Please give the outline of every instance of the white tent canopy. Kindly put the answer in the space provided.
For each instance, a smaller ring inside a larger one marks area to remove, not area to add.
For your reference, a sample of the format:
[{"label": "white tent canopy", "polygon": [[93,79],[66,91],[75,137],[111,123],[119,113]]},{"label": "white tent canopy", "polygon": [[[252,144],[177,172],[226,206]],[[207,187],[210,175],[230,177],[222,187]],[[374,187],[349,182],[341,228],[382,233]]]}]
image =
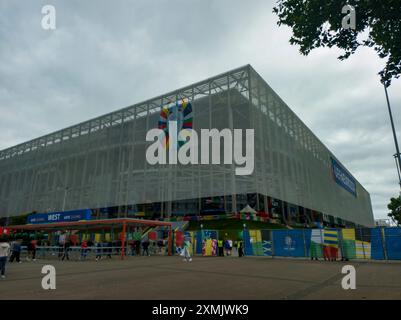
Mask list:
[{"label": "white tent canopy", "polygon": [[255,210],[247,204],[246,207],[245,207],[239,212],[242,213],[251,213],[255,214],[258,212]]}]

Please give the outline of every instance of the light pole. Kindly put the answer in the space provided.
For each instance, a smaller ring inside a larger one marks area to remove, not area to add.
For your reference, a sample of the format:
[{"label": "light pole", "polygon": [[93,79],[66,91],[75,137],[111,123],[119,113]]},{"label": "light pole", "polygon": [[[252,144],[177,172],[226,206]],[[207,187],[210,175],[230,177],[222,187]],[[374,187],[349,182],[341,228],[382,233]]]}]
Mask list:
[{"label": "light pole", "polygon": [[400,188],[401,190],[401,171],[400,173],[401,167],[401,156],[398,144],[398,142],[395,128],[393,118],[390,104],[388,94],[386,85],[384,83],[384,86],[386,98],[388,109],[389,114],[391,123],[394,141],[396,150],[396,154],[394,156],[396,163],[397,171],[399,180]]}]

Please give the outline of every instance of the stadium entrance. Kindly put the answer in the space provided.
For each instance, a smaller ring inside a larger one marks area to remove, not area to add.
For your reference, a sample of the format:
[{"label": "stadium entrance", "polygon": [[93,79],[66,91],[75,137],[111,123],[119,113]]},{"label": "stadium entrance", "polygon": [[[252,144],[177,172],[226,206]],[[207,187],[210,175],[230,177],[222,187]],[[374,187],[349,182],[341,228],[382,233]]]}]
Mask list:
[{"label": "stadium entrance", "polygon": [[[102,253],[112,254],[110,250],[117,249],[113,253],[119,254],[123,260],[126,255],[131,241],[141,241],[144,236],[148,236],[151,231],[160,228],[165,230],[167,235],[167,254],[172,256],[172,224],[168,222],[139,219],[123,218],[125,219],[112,219],[100,220],[68,222],[47,223],[9,226],[8,228],[14,236],[18,238],[29,237],[32,233],[36,234],[41,232],[47,234],[47,240],[43,240],[48,244],[41,247],[53,248],[59,246],[61,251],[63,243],[69,242],[71,247],[74,247],[81,251],[89,251],[93,248],[96,253]],[[111,246],[107,245],[107,249],[98,247],[99,243],[112,243],[116,243]],[[83,242],[88,243],[89,241],[96,246],[92,246],[82,247]],[[105,234],[108,235],[106,240]],[[115,234],[118,235],[116,240]]]}]

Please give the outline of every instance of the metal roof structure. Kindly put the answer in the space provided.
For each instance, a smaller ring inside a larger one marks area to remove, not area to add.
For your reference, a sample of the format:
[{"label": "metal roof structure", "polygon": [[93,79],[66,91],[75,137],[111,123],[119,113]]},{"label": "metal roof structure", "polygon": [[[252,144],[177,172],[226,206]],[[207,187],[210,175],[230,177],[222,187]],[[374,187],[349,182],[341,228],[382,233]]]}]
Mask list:
[{"label": "metal roof structure", "polygon": [[154,227],[167,227],[169,231],[168,254],[172,255],[172,223],[160,221],[152,220],[138,219],[125,218],[121,219],[90,220],[83,221],[51,223],[19,225],[13,225],[6,227],[10,230],[15,231],[44,231],[51,232],[72,230],[76,231],[81,230],[91,230],[121,228],[122,230],[122,242],[121,258],[125,259],[127,243],[126,245],[127,238],[126,236],[127,230],[131,227],[145,226]]},{"label": "metal roof structure", "polygon": [[[374,226],[370,195],[334,155],[312,132],[271,88],[250,65],[241,67],[171,92],[81,123],[10,148],[0,151],[0,217],[17,215],[28,212],[50,212],[88,208],[93,209],[151,203],[160,203],[162,215],[171,215],[174,211],[174,202],[188,200],[198,207],[190,209],[201,212],[200,199],[207,197],[224,196],[225,211],[233,213],[242,209],[239,199],[242,195],[257,194],[257,207],[267,209],[267,197],[284,201],[295,208],[299,206],[341,219],[365,226]],[[202,129],[255,129],[255,171],[247,176],[235,176],[235,165],[150,165],[145,158],[146,148],[151,144],[144,139],[150,129],[157,128],[161,110],[179,100],[185,100],[191,103],[193,111],[193,130],[198,132]],[[334,177],[333,163],[335,163],[338,177]]]}]

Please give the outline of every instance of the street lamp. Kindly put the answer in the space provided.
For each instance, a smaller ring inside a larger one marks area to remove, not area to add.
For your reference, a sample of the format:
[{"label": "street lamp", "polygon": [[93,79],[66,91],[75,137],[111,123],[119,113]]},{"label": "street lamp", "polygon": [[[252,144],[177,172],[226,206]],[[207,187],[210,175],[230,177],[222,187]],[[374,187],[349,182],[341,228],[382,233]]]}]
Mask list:
[{"label": "street lamp", "polygon": [[401,190],[401,171],[400,173],[401,167],[401,156],[399,148],[397,139],[396,132],[392,115],[391,107],[390,104],[388,94],[386,85],[384,83],[384,86],[386,98],[390,120],[391,123],[393,136],[395,145],[396,153],[394,156],[396,161],[397,173],[398,173],[400,188]]}]

